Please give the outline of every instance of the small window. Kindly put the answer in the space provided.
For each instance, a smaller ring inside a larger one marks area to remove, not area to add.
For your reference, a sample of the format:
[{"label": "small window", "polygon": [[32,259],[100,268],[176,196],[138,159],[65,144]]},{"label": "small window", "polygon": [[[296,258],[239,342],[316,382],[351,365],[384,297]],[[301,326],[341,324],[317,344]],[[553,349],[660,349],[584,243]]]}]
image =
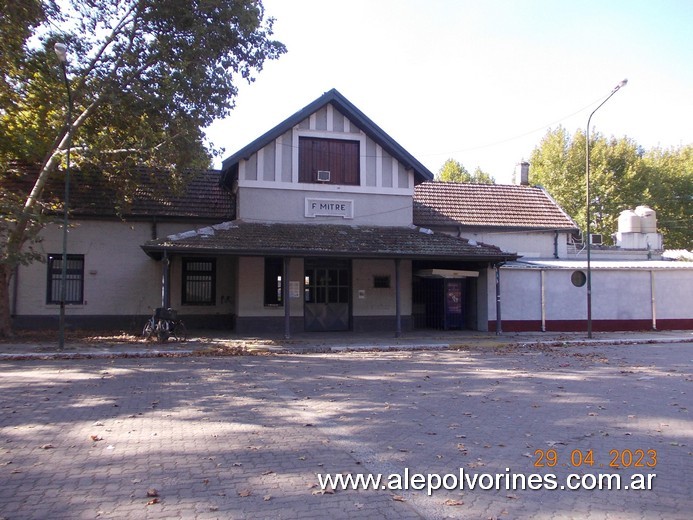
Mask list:
[{"label": "small window", "polygon": [[586,276],[584,272],[580,271],[574,271],[571,276],[571,281],[574,286],[578,287],[582,287],[585,285],[586,281]]},{"label": "small window", "polygon": [[376,288],[390,288],[390,283],[391,279],[390,276],[377,276],[377,275],[373,277],[373,287]]},{"label": "small window", "polygon": [[269,257],[265,259],[264,286],[264,306],[282,306],[283,298],[282,292],[283,288],[282,284],[283,280],[283,259],[276,257]]},{"label": "small window", "polygon": [[183,258],[182,275],[182,305],[215,305],[216,301],[216,259],[212,258]]},{"label": "small window", "polygon": [[[67,255],[65,286],[65,304],[83,304],[84,281],[84,255]],[[47,304],[60,304],[62,292],[62,275],[63,259],[62,254],[49,254],[47,260]]]}]

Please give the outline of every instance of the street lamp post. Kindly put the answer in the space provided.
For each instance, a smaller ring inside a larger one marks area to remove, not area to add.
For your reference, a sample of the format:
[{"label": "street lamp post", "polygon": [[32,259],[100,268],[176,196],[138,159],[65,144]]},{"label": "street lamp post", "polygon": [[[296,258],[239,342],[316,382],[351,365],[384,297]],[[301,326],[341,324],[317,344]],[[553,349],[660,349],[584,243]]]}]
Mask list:
[{"label": "street lamp post", "polygon": [[62,250],[61,275],[60,304],[59,327],[59,350],[64,349],[65,335],[65,307],[67,296],[67,246],[68,224],[68,216],[70,185],[70,157],[72,126],[72,115],[73,105],[72,94],[67,76],[67,48],[65,44],[57,42],[54,46],[54,50],[61,65],[62,73],[66,89],[68,102],[66,124],[67,134],[65,184],[63,223]]},{"label": "street lamp post", "polygon": [[587,330],[588,338],[592,338],[592,295],[591,272],[591,219],[590,172],[590,123],[592,117],[598,109],[602,106],[619,90],[627,84],[627,79],[624,79],[615,87],[602,103],[593,110],[588,119],[586,130],[586,237],[587,243],[586,247],[587,255],[587,274],[586,278],[587,292]]}]

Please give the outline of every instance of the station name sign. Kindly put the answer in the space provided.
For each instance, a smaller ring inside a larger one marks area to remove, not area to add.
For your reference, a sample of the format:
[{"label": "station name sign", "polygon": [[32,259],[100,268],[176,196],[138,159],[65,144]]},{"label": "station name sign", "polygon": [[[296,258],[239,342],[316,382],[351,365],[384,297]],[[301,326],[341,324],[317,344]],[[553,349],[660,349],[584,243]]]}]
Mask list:
[{"label": "station name sign", "polygon": [[353,219],[353,210],[354,200],[336,199],[310,198],[305,198],[305,217],[316,217],[320,216],[337,217],[348,219]]}]

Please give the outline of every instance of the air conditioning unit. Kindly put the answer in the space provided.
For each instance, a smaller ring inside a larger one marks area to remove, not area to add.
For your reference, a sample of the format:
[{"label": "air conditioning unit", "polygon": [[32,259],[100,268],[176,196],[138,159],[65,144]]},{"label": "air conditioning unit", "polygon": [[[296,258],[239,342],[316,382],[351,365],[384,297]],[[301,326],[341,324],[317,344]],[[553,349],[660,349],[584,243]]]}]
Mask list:
[{"label": "air conditioning unit", "polygon": [[317,173],[317,181],[322,182],[329,182],[330,178],[331,172],[326,170],[318,170]]},{"label": "air conditioning unit", "polygon": [[593,245],[602,245],[603,243],[603,238],[602,234],[591,234],[591,238],[590,243]]}]

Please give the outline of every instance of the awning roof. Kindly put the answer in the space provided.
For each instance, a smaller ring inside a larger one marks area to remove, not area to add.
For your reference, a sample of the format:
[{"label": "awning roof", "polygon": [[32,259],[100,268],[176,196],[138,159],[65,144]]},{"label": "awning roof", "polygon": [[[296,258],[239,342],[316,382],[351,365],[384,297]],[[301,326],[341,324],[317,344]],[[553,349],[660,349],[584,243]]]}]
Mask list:
[{"label": "awning roof", "polygon": [[207,254],[241,256],[272,256],[431,259],[491,262],[500,262],[517,259],[517,255],[504,252],[497,247],[483,244],[473,244],[466,240],[416,227],[386,227],[319,224],[252,223],[236,220],[146,242],[142,247],[149,256],[160,257],[164,252],[183,254]]},{"label": "awning roof", "polygon": [[[665,260],[591,260],[590,268],[594,270],[693,270],[693,263],[688,262]],[[586,260],[521,260],[507,263],[503,265],[503,269],[559,269],[582,270],[587,268],[587,264]]]}]

